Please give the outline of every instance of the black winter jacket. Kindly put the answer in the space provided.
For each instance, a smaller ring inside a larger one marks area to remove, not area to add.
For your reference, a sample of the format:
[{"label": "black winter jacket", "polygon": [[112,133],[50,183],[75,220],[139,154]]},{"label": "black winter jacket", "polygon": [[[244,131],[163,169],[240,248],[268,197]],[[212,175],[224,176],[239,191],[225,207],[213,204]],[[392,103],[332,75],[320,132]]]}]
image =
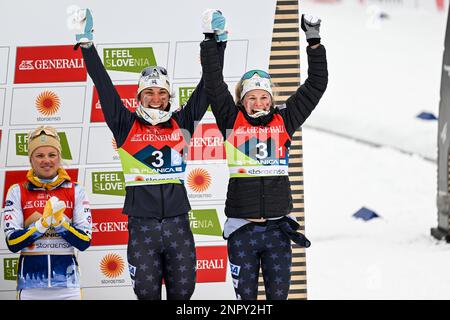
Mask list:
[{"label": "black winter jacket", "polygon": [[[279,217],[287,214],[293,209],[291,190],[288,176],[273,176],[271,177],[231,178],[230,177],[225,208],[225,213],[227,217],[242,218]],[[273,112],[281,114],[287,132],[291,138],[296,130],[301,126],[316,106],[326,89],[328,80],[326,53],[325,47],[321,45],[315,49],[307,48],[309,66],[307,79],[283,105],[276,106]],[[248,122],[253,125],[261,125],[260,120],[249,117],[243,108],[236,105],[222,76],[223,61],[220,57],[218,47],[214,41],[202,41],[201,46],[201,60],[206,92],[211,101],[212,111],[215,116],[217,124],[225,139],[233,127],[239,111],[243,113]]]},{"label": "black winter jacket", "polygon": [[[156,218],[160,219],[185,214],[191,209],[184,184],[159,184],[157,185],[127,186],[123,213],[131,216]],[[89,49],[82,48],[83,56],[87,70],[97,89],[99,96],[103,113],[107,124],[114,136],[118,147],[123,145],[135,121],[142,121],[135,113],[128,110],[123,104],[110,78],[101,61],[97,51],[93,45]],[[173,113],[172,118],[176,121],[180,128],[188,130],[191,136],[195,129],[195,123],[201,120],[209,105],[204,88],[204,80],[202,78],[187,102],[181,110]],[[223,60],[224,47],[218,51]],[[169,122],[158,124],[159,125],[169,125]],[[187,143],[189,143],[189,137],[187,137]]]}]

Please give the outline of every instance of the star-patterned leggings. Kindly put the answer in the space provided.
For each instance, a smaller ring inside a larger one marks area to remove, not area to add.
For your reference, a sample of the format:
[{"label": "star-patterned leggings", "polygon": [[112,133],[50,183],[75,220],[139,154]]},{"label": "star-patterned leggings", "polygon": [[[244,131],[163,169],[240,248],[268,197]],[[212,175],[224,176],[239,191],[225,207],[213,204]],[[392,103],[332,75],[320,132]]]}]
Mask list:
[{"label": "star-patterned leggings", "polygon": [[129,237],[127,253],[130,275],[132,280],[134,291],[138,299],[161,300],[161,289],[163,279],[165,284],[168,300],[189,300],[194,291],[196,276],[196,258],[194,241],[187,213],[176,217],[166,218],[162,220],[151,218],[128,217],[128,223]]},{"label": "star-patterned leggings", "polygon": [[290,285],[292,258],[291,240],[282,232],[278,228],[270,229],[266,229],[267,224],[254,223],[250,223],[233,232],[228,240],[228,254],[235,292],[238,299],[247,300],[257,300],[259,270],[261,266],[264,281],[266,297],[269,300],[287,300]]}]

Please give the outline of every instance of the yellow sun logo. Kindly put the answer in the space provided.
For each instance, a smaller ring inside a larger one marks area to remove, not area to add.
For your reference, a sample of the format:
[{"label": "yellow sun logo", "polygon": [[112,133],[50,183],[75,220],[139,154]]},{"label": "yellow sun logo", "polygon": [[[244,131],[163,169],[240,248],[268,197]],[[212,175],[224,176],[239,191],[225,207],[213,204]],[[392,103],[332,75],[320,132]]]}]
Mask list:
[{"label": "yellow sun logo", "polygon": [[54,92],[50,91],[44,91],[37,96],[35,103],[38,111],[45,116],[50,116],[54,114],[59,110],[60,106],[60,99]]},{"label": "yellow sun logo", "polygon": [[104,256],[100,263],[100,267],[101,271],[106,277],[111,278],[115,278],[121,275],[124,270],[125,266],[125,264],[123,260],[119,255],[114,253],[115,254],[108,254]]},{"label": "yellow sun logo", "polygon": [[206,191],[209,187],[211,183],[211,176],[207,170],[198,168],[191,171],[188,176],[187,183],[188,181],[188,186],[195,192],[202,192]]}]

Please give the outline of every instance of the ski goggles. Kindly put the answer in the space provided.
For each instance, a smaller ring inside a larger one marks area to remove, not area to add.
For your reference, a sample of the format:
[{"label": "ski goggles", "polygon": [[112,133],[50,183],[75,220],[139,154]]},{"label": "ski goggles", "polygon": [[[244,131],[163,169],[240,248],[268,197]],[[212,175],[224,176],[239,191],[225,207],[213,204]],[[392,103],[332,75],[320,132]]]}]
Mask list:
[{"label": "ski goggles", "polygon": [[168,72],[167,71],[164,67],[156,66],[151,66],[146,68],[141,72],[141,76],[145,77],[147,76],[151,76],[156,77],[161,74],[167,76]]},{"label": "ski goggles", "polygon": [[271,79],[270,75],[266,72],[262,70],[255,69],[253,70],[247,71],[241,78],[241,80],[245,80],[250,79],[256,74],[260,77],[262,78]]},{"label": "ski goggles", "polygon": [[59,141],[60,139],[56,131],[57,130],[52,127],[48,126],[41,126],[29,133],[28,138],[29,142],[30,141],[39,136],[43,134],[53,137]]}]

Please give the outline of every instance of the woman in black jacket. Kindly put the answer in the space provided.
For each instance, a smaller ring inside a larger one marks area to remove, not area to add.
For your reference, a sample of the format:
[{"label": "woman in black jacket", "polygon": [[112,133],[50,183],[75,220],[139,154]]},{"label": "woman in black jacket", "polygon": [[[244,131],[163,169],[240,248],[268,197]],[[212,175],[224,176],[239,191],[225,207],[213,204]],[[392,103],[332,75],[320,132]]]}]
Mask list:
[{"label": "woman in black jacket", "polygon": [[305,33],[309,45],[307,49],[309,66],[308,78],[284,104],[273,106],[272,84],[269,73],[259,70],[252,70],[244,74],[236,87],[236,104],[223,79],[221,58],[215,42],[207,39],[201,43],[201,59],[206,91],[219,128],[224,137],[230,176],[225,207],[227,219],[224,229],[224,236],[228,241],[228,253],[235,292],[238,299],[257,299],[257,293],[259,268],[262,267],[267,299],[286,299],[289,291],[292,259],[291,240],[307,248],[311,243],[298,231],[299,225],[289,214],[293,207],[288,172],[289,148],[293,134],[303,123],[318,103],[326,88],[328,80],[326,53],[325,48],[320,43],[319,29],[321,20],[311,16],[302,16],[301,26]]},{"label": "woman in black jacket", "polygon": [[[89,9],[82,9],[75,17],[83,24],[84,34],[78,34],[76,38],[81,47],[87,70],[98,91],[102,110],[107,124],[114,136],[120,157],[126,185],[126,194],[123,213],[128,215],[129,238],[127,252],[129,268],[135,294],[140,299],[160,300],[162,281],[164,280],[167,292],[167,299],[189,299],[192,295],[195,287],[196,269],[196,258],[194,240],[187,213],[191,209],[184,184],[184,175],[186,164],[186,148],[197,124],[201,119],[209,106],[202,78],[187,102],[179,111],[172,112],[170,102],[172,94],[167,71],[160,66],[151,66],[142,70],[138,84],[137,97],[139,105],[135,112],[131,112],[125,107],[100,59],[92,41],[92,17]],[[218,49],[223,58],[224,47]]]}]

